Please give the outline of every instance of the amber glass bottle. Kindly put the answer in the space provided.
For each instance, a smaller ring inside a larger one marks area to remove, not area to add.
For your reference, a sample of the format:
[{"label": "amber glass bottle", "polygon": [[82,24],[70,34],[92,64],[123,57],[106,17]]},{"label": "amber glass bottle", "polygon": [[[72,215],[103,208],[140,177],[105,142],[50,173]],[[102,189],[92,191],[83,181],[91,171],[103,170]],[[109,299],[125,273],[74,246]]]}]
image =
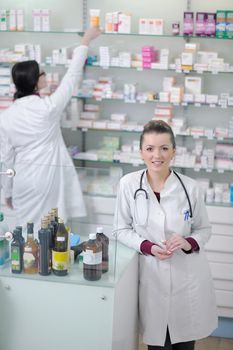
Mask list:
[{"label": "amber glass bottle", "polygon": [[100,279],[102,274],[102,244],[98,241],[97,241],[95,233],[91,233],[90,235],[89,233],[89,240],[83,244],[83,275],[85,279],[91,281],[95,281]]},{"label": "amber glass bottle", "polygon": [[27,223],[27,240],[24,247],[23,261],[24,267],[24,272],[28,274],[31,274],[38,273],[38,249],[39,251],[38,243],[34,238],[34,234],[33,230],[34,224],[32,223]]},{"label": "amber glass bottle", "polygon": [[105,235],[103,231],[103,227],[97,227],[96,232],[96,237],[98,241],[102,244],[102,272],[104,273],[108,271],[109,267],[109,238]]}]

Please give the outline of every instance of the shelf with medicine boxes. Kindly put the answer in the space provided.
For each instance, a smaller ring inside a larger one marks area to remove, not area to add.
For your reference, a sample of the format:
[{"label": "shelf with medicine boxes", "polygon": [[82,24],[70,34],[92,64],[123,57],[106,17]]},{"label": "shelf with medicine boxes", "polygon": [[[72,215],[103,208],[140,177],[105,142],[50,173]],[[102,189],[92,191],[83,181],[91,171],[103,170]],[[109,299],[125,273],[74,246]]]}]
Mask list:
[{"label": "shelf with medicine boxes", "polygon": [[[168,120],[171,124],[177,137],[177,152],[179,157],[190,157],[188,166],[179,166],[180,171],[191,176],[209,182],[209,187],[220,181],[230,189],[232,165],[232,111],[231,107],[232,81],[232,59],[227,40],[213,40],[209,37],[201,37],[193,34],[187,38],[183,35],[173,36],[169,34],[157,35],[149,35],[137,34],[135,28],[133,33],[105,33],[101,38],[102,46],[93,48],[85,70],[85,78],[83,82],[84,91],[80,90],[77,96],[83,99],[83,110],[79,119],[74,123],[73,128],[77,127],[77,132],[82,134],[83,141],[79,156],[86,165],[91,159],[97,163],[102,159],[99,166],[106,167],[112,162],[123,166],[125,173],[143,165],[140,160],[131,157],[131,162],[126,162],[127,154],[122,155],[123,162],[115,163],[109,152],[103,150],[115,137],[119,135],[119,149],[127,151],[138,150],[139,134],[144,124],[151,119],[161,119]],[[143,50],[146,47],[156,59],[149,65],[143,66]],[[73,146],[67,129],[62,130],[69,146]],[[214,12],[221,4],[215,4],[210,9]],[[106,12],[107,5],[103,5],[101,11]],[[131,8],[133,20],[136,9]],[[168,13],[169,23],[173,15]],[[99,7],[94,1],[90,1],[90,6],[94,4]],[[156,8],[156,15],[161,11]],[[167,89],[173,89],[172,99],[171,92]],[[105,139],[107,134],[111,141]],[[178,16],[182,16],[183,8]],[[201,9],[203,4],[198,4]],[[197,163],[192,159],[197,158]],[[169,6],[173,6],[169,1]]]}]

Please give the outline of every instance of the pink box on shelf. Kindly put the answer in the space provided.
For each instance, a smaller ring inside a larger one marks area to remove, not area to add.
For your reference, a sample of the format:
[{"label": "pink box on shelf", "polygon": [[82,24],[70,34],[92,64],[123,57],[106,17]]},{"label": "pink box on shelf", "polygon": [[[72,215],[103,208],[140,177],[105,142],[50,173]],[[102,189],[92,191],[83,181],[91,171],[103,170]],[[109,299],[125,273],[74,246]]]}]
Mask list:
[{"label": "pink box on shelf", "polygon": [[196,15],[196,29],[195,31],[196,35],[201,36],[205,36],[206,17],[206,13],[202,12],[197,12]]},{"label": "pink box on shelf", "polygon": [[216,28],[216,13],[206,13],[206,18],[205,22],[206,20],[205,27],[205,35],[208,36],[214,37],[215,36]]},{"label": "pink box on shelf", "polygon": [[194,13],[192,12],[184,12],[184,16],[183,29],[183,34],[189,36],[193,35],[194,31]]},{"label": "pink box on shelf", "polygon": [[151,68],[151,61],[150,63],[148,62],[143,62],[142,66],[144,67],[142,68],[149,69]]}]

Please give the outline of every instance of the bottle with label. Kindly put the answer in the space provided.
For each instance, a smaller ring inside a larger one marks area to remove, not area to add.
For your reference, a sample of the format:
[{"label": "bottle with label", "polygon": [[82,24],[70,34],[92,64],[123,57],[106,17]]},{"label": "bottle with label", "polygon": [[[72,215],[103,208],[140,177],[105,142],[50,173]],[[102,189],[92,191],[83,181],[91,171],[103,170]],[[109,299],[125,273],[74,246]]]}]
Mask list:
[{"label": "bottle with label", "polygon": [[22,243],[23,247],[25,243],[25,240],[22,234],[22,226],[16,226],[17,231],[18,229],[20,239]]},{"label": "bottle with label", "polygon": [[[5,263],[9,258],[10,257],[9,250],[9,243],[7,239],[5,237],[6,232],[10,231],[9,230],[8,226],[4,220],[4,215],[1,211],[0,214],[0,240],[2,240],[2,243],[1,243],[3,250],[2,249],[4,261]],[[2,261],[0,257],[0,266]]]},{"label": "bottle with label", "polygon": [[92,233],[90,234],[89,235],[89,240],[83,244],[83,275],[85,279],[91,281],[95,281],[100,279],[102,274],[102,245],[96,238],[96,233]]},{"label": "bottle with label", "polygon": [[11,243],[11,269],[12,273],[21,273],[23,269],[23,255],[24,245],[21,234],[20,230],[16,228],[16,229],[13,230],[13,240]]},{"label": "bottle with label", "polygon": [[38,244],[36,240],[34,240],[34,231],[33,233],[34,224],[32,223],[27,223],[27,240],[24,247],[23,261],[24,263],[24,272],[28,274],[31,274],[38,273],[38,251],[39,249]]},{"label": "bottle with label", "polygon": [[41,224],[41,228],[38,232],[39,242],[39,274],[46,276],[50,274],[51,272],[51,252],[50,248],[51,240],[51,232],[48,226],[48,220],[44,219],[42,219]]},{"label": "bottle with label", "polygon": [[62,219],[60,219],[59,218],[57,231],[55,236],[54,247],[52,251],[52,269],[54,273],[55,274],[61,276],[67,275],[68,271],[69,263],[69,259],[68,238],[68,233],[65,227],[64,223]]},{"label": "bottle with label", "polygon": [[47,216],[48,220],[48,228],[49,228],[51,233],[50,246],[51,252],[54,246],[55,235],[57,230],[58,224],[56,221],[55,223],[54,214],[50,211]]},{"label": "bottle with label", "polygon": [[102,244],[102,272],[104,273],[108,271],[109,267],[109,239],[103,232],[103,227],[97,227],[96,232],[96,237],[98,241]]},{"label": "bottle with label", "polygon": [[58,208],[52,208],[51,211],[53,213],[55,222],[59,223],[57,222],[59,222],[58,217]]}]

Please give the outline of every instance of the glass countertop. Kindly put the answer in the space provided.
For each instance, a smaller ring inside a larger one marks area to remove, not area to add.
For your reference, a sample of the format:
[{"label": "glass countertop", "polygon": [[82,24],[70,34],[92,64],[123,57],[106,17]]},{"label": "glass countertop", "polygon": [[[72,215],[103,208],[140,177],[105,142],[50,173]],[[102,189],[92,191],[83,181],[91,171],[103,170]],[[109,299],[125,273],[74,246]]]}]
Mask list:
[{"label": "glass countertop", "polygon": [[117,283],[126,269],[130,261],[134,258],[137,253],[135,250],[129,248],[114,240],[111,240],[109,246],[109,272],[102,274],[101,280],[95,281],[89,281],[84,279],[83,274],[83,263],[75,261],[74,265],[71,265],[70,270],[67,276],[57,276],[52,273],[48,276],[42,276],[39,274],[24,274],[26,273],[16,274],[11,272],[11,267],[9,262],[0,268],[0,277],[16,278],[25,280],[29,280],[50,282],[81,285],[100,287],[106,287],[113,288]]}]

